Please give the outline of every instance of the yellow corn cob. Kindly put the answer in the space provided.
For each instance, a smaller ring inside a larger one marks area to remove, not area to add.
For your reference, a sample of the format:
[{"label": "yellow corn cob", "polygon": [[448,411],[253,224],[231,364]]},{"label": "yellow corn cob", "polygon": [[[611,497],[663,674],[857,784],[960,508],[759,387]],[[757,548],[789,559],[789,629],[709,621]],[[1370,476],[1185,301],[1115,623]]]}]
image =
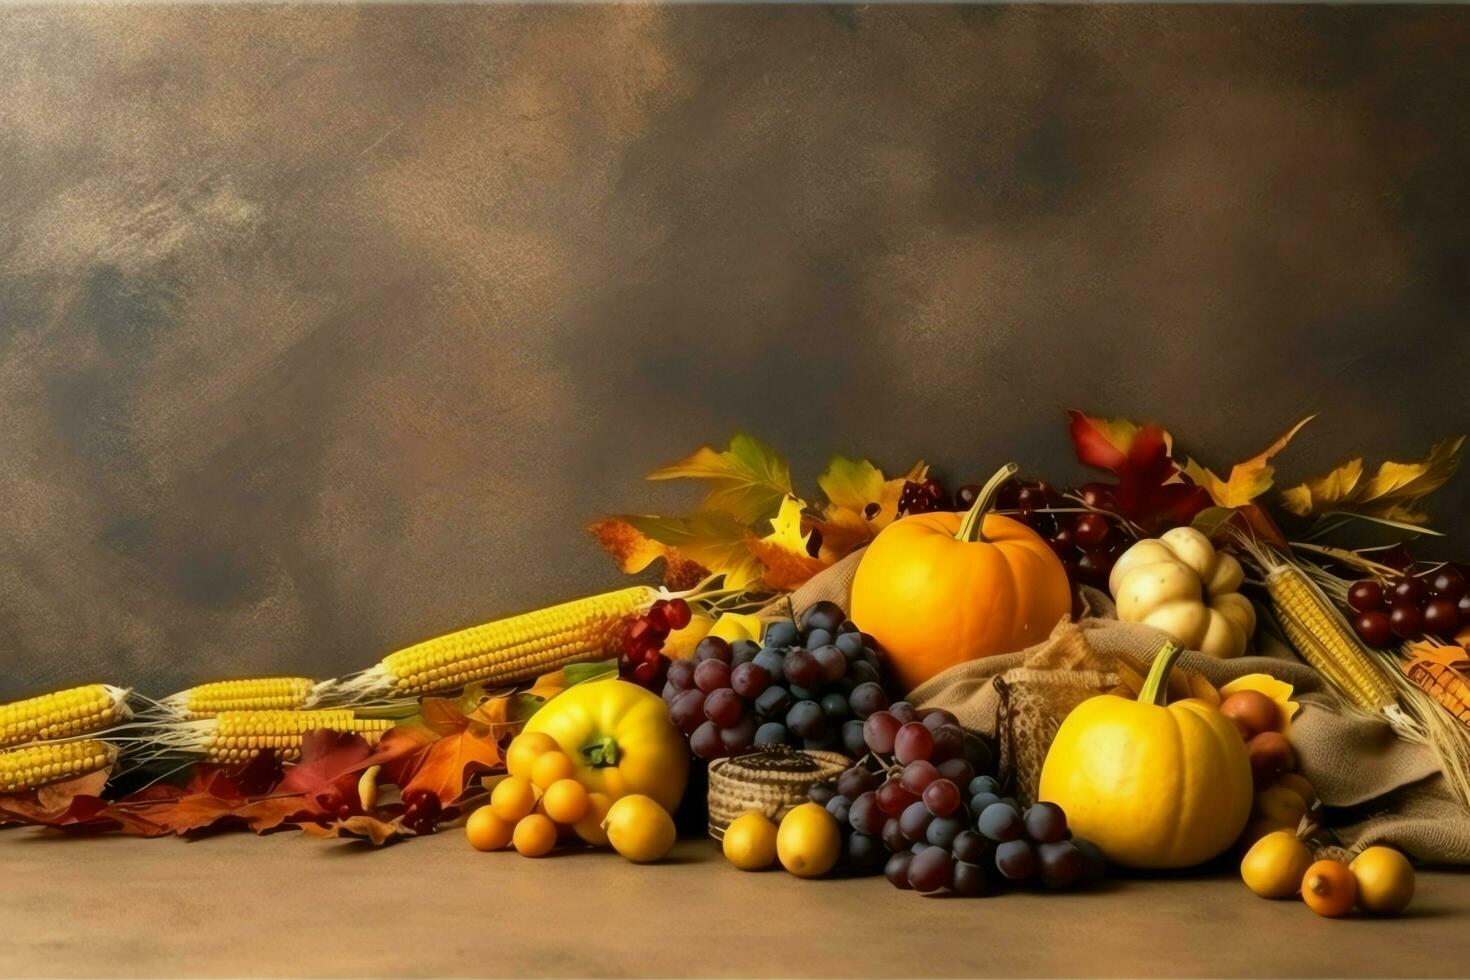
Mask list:
[{"label": "yellow corn cob", "polygon": [[1413,683],[1436,701],[1444,710],[1464,724],[1470,725],[1470,663],[1463,648],[1456,646],[1438,646],[1425,642],[1410,646],[1408,651],[1412,659],[1402,665],[1403,672]]},{"label": "yellow corn cob", "polygon": [[650,603],[659,593],[648,586],[635,586],[541,609],[431,639],[390,654],[373,667],[350,679],[322,684],[314,697],[325,702],[357,701],[378,697],[405,697],[460,688],[478,681],[495,687],[526,680],[573,663],[616,656],[629,618]]},{"label": "yellow corn cob", "polygon": [[1271,569],[1267,576],[1268,593],[1287,637],[1303,658],[1357,707],[1370,711],[1378,711],[1397,703],[1396,691],[1391,682],[1337,610],[1314,583],[1295,565],[1283,563]]},{"label": "yellow corn cob", "polygon": [[99,770],[112,764],[117,754],[116,749],[107,743],[96,739],[84,739],[71,741],[36,743],[0,752],[0,792],[19,792]]},{"label": "yellow corn cob", "polygon": [[129,691],[103,684],[91,684],[23,700],[0,706],[0,748],[36,740],[65,738],[97,731],[131,717],[125,702]]},{"label": "yellow corn cob", "polygon": [[349,709],[321,709],[317,710],[255,710],[222,712],[211,718],[182,722],[171,726],[157,739],[160,746],[203,755],[207,761],[217,764],[231,764],[249,760],[265,748],[273,749],[281,761],[294,761],[300,758],[304,734],[319,729],[360,734],[370,744],[376,744],[384,732],[396,724],[392,719],[360,718]]},{"label": "yellow corn cob", "polygon": [[299,709],[303,707],[314,683],[311,679],[299,677],[264,677],[258,678],[229,680],[198,685],[165,698],[160,703],[171,717],[190,720],[213,717],[223,711]]}]

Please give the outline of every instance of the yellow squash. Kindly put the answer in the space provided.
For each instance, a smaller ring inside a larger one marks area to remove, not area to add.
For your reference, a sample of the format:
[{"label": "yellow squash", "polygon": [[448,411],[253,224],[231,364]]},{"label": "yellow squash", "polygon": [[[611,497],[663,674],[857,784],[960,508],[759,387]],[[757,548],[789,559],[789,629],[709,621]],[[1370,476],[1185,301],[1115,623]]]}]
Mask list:
[{"label": "yellow squash", "polygon": [[672,724],[667,707],[658,695],[623,680],[612,679],[575,684],[546,704],[526,723],[525,732],[540,732],[551,736],[577,765],[576,777],[590,793],[602,793],[614,801],[630,794],[645,794],[671,813],[679,806],[687,783],[689,756],[685,739]]},{"label": "yellow squash", "polygon": [[1083,702],[1064,719],[1044,761],[1038,798],[1061,805],[1075,834],[1094,841],[1112,862],[1135,868],[1184,868],[1206,861],[1227,849],[1244,828],[1252,807],[1252,776],[1245,745],[1232,722],[1206,702],[1190,698],[1164,706],[1168,675],[1182,648],[1172,641],[1157,654],[1137,701],[1104,694]]},{"label": "yellow squash", "polygon": [[1238,591],[1244,576],[1240,565],[1233,556],[1217,551],[1206,536],[1193,528],[1181,527],[1170,530],[1157,539],[1144,539],[1131,546],[1116,562],[1110,574],[1109,587],[1117,603],[1118,619],[1149,624],[1174,637],[1185,646],[1223,659],[1241,656],[1255,627],[1255,608]]}]

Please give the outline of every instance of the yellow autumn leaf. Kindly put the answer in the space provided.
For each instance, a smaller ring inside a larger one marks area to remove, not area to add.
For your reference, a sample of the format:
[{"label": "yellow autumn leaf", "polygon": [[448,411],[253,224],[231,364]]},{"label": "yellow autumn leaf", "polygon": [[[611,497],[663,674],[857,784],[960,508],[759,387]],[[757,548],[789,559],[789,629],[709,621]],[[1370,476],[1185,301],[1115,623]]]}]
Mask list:
[{"label": "yellow autumn leaf", "polygon": [[817,480],[828,501],[821,510],[822,519],[815,524],[821,535],[820,557],[827,565],[835,562],[865,544],[896,518],[903,487],[906,482],[921,481],[927,477],[928,467],[922,460],[916,462],[904,476],[888,479],[879,468],[866,460],[851,460],[839,455],[832,458],[827,469]]},{"label": "yellow autumn leaf", "polygon": [[1261,452],[1250,458],[1233,466],[1228,480],[1223,480],[1211,471],[1189,458],[1182,470],[1196,484],[1205,488],[1217,505],[1228,508],[1244,507],[1271,487],[1274,475],[1270,460],[1284,449],[1300,429],[1316,416],[1309,416],[1299,421]]},{"label": "yellow autumn leaf", "polygon": [[1304,517],[1331,511],[1349,512],[1417,526],[1427,522],[1429,515],[1418,506],[1423,499],[1446,483],[1458,468],[1465,436],[1438,442],[1421,462],[1386,461],[1365,481],[1362,459],[1351,459],[1323,476],[1289,489],[1283,493],[1283,505],[1293,513]]},{"label": "yellow autumn leaf", "polygon": [[623,515],[615,519],[625,522],[644,535],[673,548],[679,553],[714,573],[724,575],[726,588],[743,589],[760,579],[760,565],[748,546],[748,529],[731,515],[715,511],[705,511],[683,518],[667,518],[644,515]]},{"label": "yellow autumn leaf", "polygon": [[759,640],[761,633],[761,624],[758,615],[726,612],[720,615],[707,635],[716,636],[732,643],[739,640]]},{"label": "yellow autumn leaf", "polygon": [[762,541],[795,553],[806,555],[811,532],[802,533],[802,515],[805,506],[804,502],[789,494],[782,502],[776,517],[771,519],[772,532],[761,539]]},{"label": "yellow autumn leaf", "polygon": [[704,510],[723,512],[750,526],[775,514],[783,499],[792,492],[788,462],[770,447],[749,435],[738,434],[731,439],[729,448],[723,452],[704,446],[685,459],[653,471],[647,478],[651,480],[694,479],[706,481],[709,485],[702,506]]}]

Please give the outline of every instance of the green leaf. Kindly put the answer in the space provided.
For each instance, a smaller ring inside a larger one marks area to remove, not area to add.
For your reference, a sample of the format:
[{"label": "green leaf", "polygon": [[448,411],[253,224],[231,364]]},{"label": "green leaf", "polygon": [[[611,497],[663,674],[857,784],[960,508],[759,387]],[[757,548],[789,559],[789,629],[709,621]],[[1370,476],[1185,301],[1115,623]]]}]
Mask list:
[{"label": "green leaf", "polygon": [[716,511],[696,513],[686,518],[667,518],[639,515],[623,515],[617,518],[629,524],[648,537],[677,549],[680,553],[714,573],[723,574],[727,588],[741,589],[760,579],[760,564],[751,551],[747,540],[749,529],[731,515]]},{"label": "green leaf", "polygon": [[854,510],[861,514],[869,502],[878,502],[883,493],[885,478],[881,470],[866,460],[852,460],[836,454],[831,460],[826,471],[817,478],[818,485],[832,505]]},{"label": "green leaf", "polygon": [[746,525],[753,525],[775,514],[784,498],[792,492],[788,462],[768,446],[749,435],[738,434],[731,439],[729,450],[721,452],[704,446],[687,458],[648,474],[649,480],[698,479],[707,481],[710,485],[703,502],[704,509],[726,513]]},{"label": "green leaf", "polygon": [[601,661],[570,664],[563,668],[563,675],[568,687],[578,684],[618,676],[618,667],[615,659]]}]

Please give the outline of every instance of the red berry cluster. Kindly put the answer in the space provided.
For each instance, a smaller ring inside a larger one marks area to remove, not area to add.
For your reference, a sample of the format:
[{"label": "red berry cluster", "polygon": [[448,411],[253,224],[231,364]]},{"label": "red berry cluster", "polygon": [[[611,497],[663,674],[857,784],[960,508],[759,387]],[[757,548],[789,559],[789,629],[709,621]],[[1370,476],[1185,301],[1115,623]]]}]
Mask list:
[{"label": "red berry cluster", "polygon": [[1407,640],[1428,636],[1452,639],[1462,625],[1470,625],[1470,598],[1465,577],[1455,566],[1445,565],[1421,576],[1410,572],[1391,580],[1365,579],[1353,583],[1348,592],[1348,603],[1354,613],[1353,626],[1359,637],[1370,646],[1386,646],[1395,639]]},{"label": "red berry cluster", "polygon": [[418,790],[404,797],[405,809],[403,816],[403,824],[419,834],[425,834],[433,832],[443,810],[440,799],[435,793],[425,790]]},{"label": "red berry cluster", "polygon": [[1091,483],[1078,488],[1076,494],[1091,511],[1079,514],[1051,512],[1053,508],[1076,507],[1076,502],[1065,499],[1044,481],[1012,481],[1001,488],[997,501],[998,509],[1015,511],[1017,519],[1044,537],[1061,562],[1073,586],[1084,584],[1106,591],[1113,565],[1132,541],[1118,522],[1097,511],[1115,510],[1113,488],[1105,484]]},{"label": "red berry cluster", "polygon": [[623,648],[618,660],[619,676],[654,691],[660,690],[663,686],[669,661],[660,651],[670,632],[688,626],[692,617],[691,609],[684,599],[657,599],[647,612],[633,619],[624,636]]},{"label": "red berry cluster", "polygon": [[928,479],[922,482],[906,481],[902,489],[897,507],[898,516],[927,513],[948,509],[949,499],[942,487],[936,480]]}]

